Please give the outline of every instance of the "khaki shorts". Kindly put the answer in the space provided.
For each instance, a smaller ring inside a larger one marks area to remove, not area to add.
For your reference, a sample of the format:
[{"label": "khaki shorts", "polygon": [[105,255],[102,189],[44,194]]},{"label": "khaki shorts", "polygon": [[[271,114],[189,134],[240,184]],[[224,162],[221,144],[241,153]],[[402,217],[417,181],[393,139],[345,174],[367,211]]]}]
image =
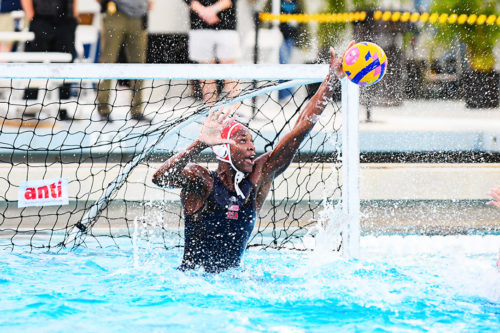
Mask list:
[{"label": "khaki shorts", "polygon": [[239,36],[237,32],[233,30],[208,30],[200,29],[198,30],[191,30],[189,33],[189,56],[191,61],[207,63],[217,59],[222,61],[237,60],[240,55],[240,49]]},{"label": "khaki shorts", "polygon": [[11,14],[12,13],[3,13],[1,14],[0,15],[0,31],[14,31],[14,20]]}]

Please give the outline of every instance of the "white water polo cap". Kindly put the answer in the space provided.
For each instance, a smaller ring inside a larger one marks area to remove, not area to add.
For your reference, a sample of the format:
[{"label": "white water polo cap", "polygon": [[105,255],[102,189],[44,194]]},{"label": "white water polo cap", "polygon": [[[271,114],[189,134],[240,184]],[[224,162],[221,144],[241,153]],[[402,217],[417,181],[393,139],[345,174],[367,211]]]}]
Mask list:
[{"label": "white water polo cap", "polygon": [[[230,149],[230,144],[226,143],[220,145],[212,146],[211,148],[216,155],[217,159],[224,162],[229,163],[236,172],[234,182],[235,190],[237,195],[245,199],[245,196],[239,187],[239,183],[245,178],[245,174],[236,168],[232,161]],[[231,135],[241,129],[247,128],[238,122],[233,121],[221,131],[221,139],[230,139]]]}]

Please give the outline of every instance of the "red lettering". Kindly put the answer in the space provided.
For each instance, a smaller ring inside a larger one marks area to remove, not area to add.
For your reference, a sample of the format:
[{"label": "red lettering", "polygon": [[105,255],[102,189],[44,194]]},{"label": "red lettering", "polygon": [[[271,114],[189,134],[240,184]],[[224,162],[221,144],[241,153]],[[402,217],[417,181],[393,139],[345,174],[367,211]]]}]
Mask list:
[{"label": "red lettering", "polygon": [[238,219],[238,212],[234,211],[228,211],[226,217],[227,219],[231,219],[235,220]]},{"label": "red lettering", "polygon": [[58,181],[57,183],[53,183],[49,185],[46,185],[38,187],[29,187],[25,189],[24,197],[26,200],[49,199],[54,198],[54,199],[62,197],[62,181]]},{"label": "red lettering", "polygon": [[32,200],[36,199],[36,192],[35,188],[27,188],[24,196],[26,200]]},{"label": "red lettering", "polygon": [[48,186],[43,186],[38,188],[38,197],[39,199],[44,198],[46,199],[49,198],[49,190]]},{"label": "red lettering", "polygon": [[50,194],[52,198],[57,198],[57,195],[55,189],[56,189],[56,185],[57,184],[53,183],[49,186],[50,188]]}]

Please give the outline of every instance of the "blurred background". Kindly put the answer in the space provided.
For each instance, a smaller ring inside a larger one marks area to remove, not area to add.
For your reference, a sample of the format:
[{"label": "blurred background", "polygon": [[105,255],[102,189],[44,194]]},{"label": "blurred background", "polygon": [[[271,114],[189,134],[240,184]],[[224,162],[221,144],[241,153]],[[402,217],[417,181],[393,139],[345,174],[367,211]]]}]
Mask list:
[{"label": "blurred background", "polygon": [[[288,63],[314,63],[324,61],[329,45],[341,50],[351,39],[374,41],[385,50],[389,59],[389,70],[381,85],[369,101],[374,105],[396,106],[408,99],[463,100],[468,108],[498,108],[500,57],[500,25],[498,19],[500,1],[496,0],[410,0],[406,1],[368,0],[319,0],[297,1],[300,5],[300,12],[307,16],[289,19],[285,16],[275,19],[259,19],[258,12],[268,12],[278,15],[285,12],[283,4],[287,0],[237,0],[237,23],[242,51],[238,63],[279,63],[279,52],[284,38],[280,26],[284,22],[299,29]],[[189,9],[183,0],[155,0],[148,18],[148,40],[147,63],[189,63],[188,53]],[[98,59],[98,50],[101,7],[96,0],[87,0],[78,2],[81,21],[76,33],[77,43],[84,47],[86,59]],[[339,14],[343,13],[365,13],[361,15],[322,18],[315,14]]]},{"label": "blurred background", "polygon": [[[324,61],[329,45],[341,49],[350,39],[374,41],[387,52],[389,60],[389,71],[377,93],[374,104],[393,105],[401,104],[404,99],[443,99],[464,100],[469,108],[498,108],[498,88],[500,65],[500,26],[498,20],[500,1],[492,0],[475,1],[449,0],[382,1],[370,0],[309,0],[302,3],[302,12],[312,15],[303,19],[286,21],[292,25],[300,25],[301,29],[289,60],[290,63],[311,63]],[[264,11],[280,14],[283,10],[282,0],[254,1],[238,0],[238,30],[243,51],[239,63],[279,63],[279,47],[283,39],[279,20],[264,21],[256,19],[256,12]],[[184,0],[156,1],[149,18],[149,35],[148,62],[188,63],[187,44],[189,25],[189,12]],[[350,17],[338,19],[334,17],[332,22],[321,23],[311,14],[352,13],[366,11],[364,19]],[[468,19],[463,23],[458,16],[466,14]],[[478,88],[487,96],[481,99]],[[420,17],[411,16],[410,13],[421,13]],[[438,13],[439,17],[433,17],[431,13]]]}]

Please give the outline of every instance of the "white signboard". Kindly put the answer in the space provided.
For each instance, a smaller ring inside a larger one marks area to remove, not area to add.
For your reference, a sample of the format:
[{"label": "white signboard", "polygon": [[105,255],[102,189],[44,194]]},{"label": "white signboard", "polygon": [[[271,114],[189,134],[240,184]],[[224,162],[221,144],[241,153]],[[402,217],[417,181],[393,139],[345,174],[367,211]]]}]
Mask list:
[{"label": "white signboard", "polygon": [[57,179],[36,180],[20,182],[18,195],[18,207],[47,206],[52,206],[67,205],[69,201],[68,196],[68,178],[59,178]]}]

